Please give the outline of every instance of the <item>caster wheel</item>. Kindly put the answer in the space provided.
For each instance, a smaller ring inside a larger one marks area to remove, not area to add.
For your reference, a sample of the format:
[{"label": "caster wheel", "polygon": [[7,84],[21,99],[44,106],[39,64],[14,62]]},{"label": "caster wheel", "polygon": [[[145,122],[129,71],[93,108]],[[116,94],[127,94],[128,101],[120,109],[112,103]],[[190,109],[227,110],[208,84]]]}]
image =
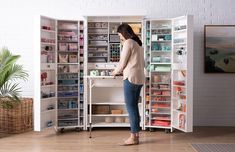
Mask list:
[{"label": "caster wheel", "polygon": [[156,131],[152,128],[149,128],[150,133],[151,132],[153,132]]},{"label": "caster wheel", "polygon": [[64,133],[64,128],[61,128],[60,131],[60,133]]},{"label": "caster wheel", "polygon": [[165,129],[165,133],[170,133],[170,129]]},{"label": "caster wheel", "polygon": [[76,126],[75,131],[79,132],[80,130],[81,132],[81,128],[77,127]]}]

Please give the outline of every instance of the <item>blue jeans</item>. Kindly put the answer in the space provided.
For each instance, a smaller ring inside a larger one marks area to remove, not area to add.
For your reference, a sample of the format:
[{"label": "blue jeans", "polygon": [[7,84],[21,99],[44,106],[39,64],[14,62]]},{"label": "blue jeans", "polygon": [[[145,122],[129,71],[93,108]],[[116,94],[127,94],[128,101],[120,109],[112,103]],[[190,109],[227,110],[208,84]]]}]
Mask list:
[{"label": "blue jeans", "polygon": [[125,102],[128,114],[129,114],[129,120],[131,129],[131,133],[138,133],[140,130],[140,118],[138,104],[140,93],[141,89],[143,85],[139,85],[131,83],[128,79],[125,79],[124,82],[124,92]]}]

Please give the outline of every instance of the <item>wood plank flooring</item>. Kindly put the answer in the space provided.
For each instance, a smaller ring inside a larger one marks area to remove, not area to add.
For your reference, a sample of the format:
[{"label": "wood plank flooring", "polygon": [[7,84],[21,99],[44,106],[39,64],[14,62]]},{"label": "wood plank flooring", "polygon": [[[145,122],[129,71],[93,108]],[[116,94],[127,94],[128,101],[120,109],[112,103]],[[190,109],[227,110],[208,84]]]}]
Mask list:
[{"label": "wood plank flooring", "polygon": [[6,135],[0,134],[0,152],[196,152],[191,148],[191,143],[235,143],[235,127],[195,127],[193,133],[184,133],[177,131],[167,134],[162,130],[158,130],[154,132],[145,131],[141,131],[141,141],[140,145],[134,146],[119,146],[125,138],[128,137],[129,133],[128,129],[109,129],[105,128],[99,129],[94,129],[92,133],[93,138],[89,139],[89,132],[85,131],[75,132],[77,131],[71,130],[65,131],[65,133],[59,134],[55,134],[53,129],[42,132],[29,132],[21,134],[11,135]]}]

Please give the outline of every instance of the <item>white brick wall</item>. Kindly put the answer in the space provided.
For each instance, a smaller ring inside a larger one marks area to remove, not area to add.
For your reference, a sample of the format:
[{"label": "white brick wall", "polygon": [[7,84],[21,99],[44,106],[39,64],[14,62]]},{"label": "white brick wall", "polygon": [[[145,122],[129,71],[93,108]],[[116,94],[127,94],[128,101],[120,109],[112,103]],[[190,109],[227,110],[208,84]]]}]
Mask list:
[{"label": "white brick wall", "polygon": [[194,21],[195,25],[194,34],[194,70],[194,125],[213,125],[217,126],[226,125],[235,126],[235,79],[234,74],[206,74],[202,71],[204,66],[203,61],[204,50],[203,49],[203,26],[206,24],[235,24],[235,4],[233,0],[134,0],[65,0],[0,0],[0,47],[6,46],[15,53],[23,55],[19,62],[29,71],[30,77],[28,82],[23,83],[23,96],[33,96],[33,68],[32,64],[35,57],[33,57],[33,38],[34,34],[33,27],[33,16],[40,14],[50,16],[57,18],[74,18],[83,15],[116,15],[127,14],[131,15],[135,14],[139,15],[142,14],[152,18],[169,18],[189,14],[194,15]]}]

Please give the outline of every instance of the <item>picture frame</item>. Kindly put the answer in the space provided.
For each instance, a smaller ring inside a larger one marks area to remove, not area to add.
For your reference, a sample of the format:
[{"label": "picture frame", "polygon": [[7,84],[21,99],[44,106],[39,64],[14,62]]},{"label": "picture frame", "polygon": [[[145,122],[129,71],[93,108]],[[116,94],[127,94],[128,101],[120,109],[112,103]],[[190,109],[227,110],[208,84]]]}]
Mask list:
[{"label": "picture frame", "polygon": [[204,28],[204,62],[205,68],[204,66],[205,73],[235,73],[235,25],[205,25]]}]

